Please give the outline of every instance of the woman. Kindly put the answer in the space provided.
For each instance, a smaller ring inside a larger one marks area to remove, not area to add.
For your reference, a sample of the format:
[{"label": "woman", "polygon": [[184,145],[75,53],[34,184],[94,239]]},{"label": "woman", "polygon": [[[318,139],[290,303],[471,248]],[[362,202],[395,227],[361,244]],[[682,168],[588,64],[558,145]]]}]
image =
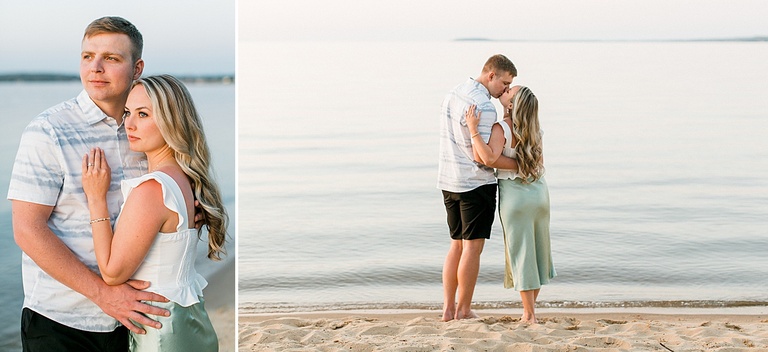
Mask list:
[{"label": "woman", "polygon": [[542,137],[538,117],[538,101],[529,88],[522,86],[513,86],[499,98],[504,110],[504,118],[493,126],[491,136],[487,145],[478,134],[479,115],[475,115],[475,106],[470,107],[465,116],[472,138],[472,144],[476,159],[486,165],[492,166],[500,154],[517,160],[518,170],[508,170],[498,169],[496,173],[499,187],[499,213],[504,235],[506,251],[504,287],[520,291],[523,308],[522,322],[536,323],[534,308],[541,286],[548,283],[556,274],[551,256],[549,231],[550,209],[548,188],[544,178],[544,171],[542,147]]},{"label": "woman", "polygon": [[146,334],[131,334],[129,339],[130,351],[218,351],[218,340],[204,307],[201,290],[208,284],[195,270],[194,263],[199,233],[191,217],[195,215],[195,201],[199,202],[203,224],[208,228],[208,258],[218,261],[222,253],[228,220],[218,188],[210,173],[209,152],[202,129],[202,124],[189,93],[182,83],[171,76],[163,75],[143,78],[136,82],[131,90],[126,103],[124,121],[131,149],[146,154],[149,173],[141,177],[123,181],[121,185],[125,202],[117,219],[113,234],[106,202],[106,194],[110,184],[110,170],[101,148],[95,148],[83,157],[83,186],[89,206],[96,258],[103,279],[110,285],[118,285],[132,278],[152,282],[148,290],[165,296],[170,302],[157,304],[170,311],[170,317],[157,317],[163,327],[146,329]]}]

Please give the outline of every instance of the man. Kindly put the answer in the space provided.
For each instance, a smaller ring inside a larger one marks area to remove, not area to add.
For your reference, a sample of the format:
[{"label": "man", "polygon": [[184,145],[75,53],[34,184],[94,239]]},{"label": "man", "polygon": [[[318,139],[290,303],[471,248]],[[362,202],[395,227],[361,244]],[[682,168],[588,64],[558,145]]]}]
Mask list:
[{"label": "man", "polygon": [[[485,240],[489,238],[494,217],[496,202],[496,179],[492,168],[478,163],[472,149],[470,136],[464,117],[469,106],[476,105],[481,117],[478,131],[483,140],[487,143],[497,116],[495,108],[490,98],[499,98],[509,87],[517,73],[514,64],[503,55],[495,55],[488,59],[478,79],[471,79],[458,86],[447,95],[442,104],[438,188],[442,190],[449,228],[452,241],[444,263],[443,272],[444,304],[443,321],[478,317],[470,308],[475,285],[479,274],[480,258]],[[502,156],[492,166],[507,169],[518,169],[515,160]]]},{"label": "man", "polygon": [[137,177],[146,171],[146,161],[141,154],[130,151],[123,120],[124,106],[133,81],[141,76],[145,62],[141,59],[143,41],[140,32],[128,21],[119,17],[105,17],[93,21],[86,29],[82,43],[80,74],[84,90],[75,98],[48,109],[31,122],[23,133],[14,166],[8,194],[11,201],[14,237],[22,252],[22,274],[25,295],[21,331],[24,351],[128,351],[127,329],[139,333],[145,332],[133,322],[159,329],[159,323],[144,315],[169,315],[166,310],[151,306],[140,301],[168,301],[157,294],[140,291],[150,285],[146,282],[131,282],[116,286],[107,286],[97,273],[98,267],[94,254],[88,206],[81,184],[82,157],[94,146],[105,149],[112,172],[112,184],[108,196],[110,216],[114,222],[123,200],[119,188],[120,179]]}]

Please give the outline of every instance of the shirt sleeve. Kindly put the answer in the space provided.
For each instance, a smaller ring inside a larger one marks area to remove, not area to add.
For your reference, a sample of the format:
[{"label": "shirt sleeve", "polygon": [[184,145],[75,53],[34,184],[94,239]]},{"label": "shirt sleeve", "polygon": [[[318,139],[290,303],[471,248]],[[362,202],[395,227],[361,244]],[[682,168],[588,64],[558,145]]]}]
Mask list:
[{"label": "shirt sleeve", "polygon": [[63,186],[64,180],[64,174],[62,164],[60,160],[61,150],[54,128],[46,121],[41,119],[35,119],[24,129],[14,164],[7,197],[10,200],[18,200],[50,206],[55,205]]},{"label": "shirt sleeve", "polygon": [[477,108],[481,111],[480,120],[478,127],[478,131],[483,140],[486,144],[489,142],[492,129],[493,125],[497,122],[497,112],[495,107],[492,102],[488,101],[488,102],[483,103]]}]

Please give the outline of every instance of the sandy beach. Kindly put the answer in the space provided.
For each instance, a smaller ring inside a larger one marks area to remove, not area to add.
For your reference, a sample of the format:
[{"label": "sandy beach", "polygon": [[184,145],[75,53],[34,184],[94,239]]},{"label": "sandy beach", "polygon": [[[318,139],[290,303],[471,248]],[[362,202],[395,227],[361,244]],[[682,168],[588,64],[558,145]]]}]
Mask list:
[{"label": "sandy beach", "polygon": [[228,352],[235,351],[235,327],[236,323],[235,310],[235,260],[229,260],[227,264],[208,279],[209,284],[204,291],[205,300],[205,306],[218,337],[219,341],[219,352]]},{"label": "sandy beach", "polygon": [[442,323],[438,311],[383,312],[328,312],[239,315],[239,351],[505,351],[757,351],[768,351],[768,315],[762,307],[746,311],[759,313],[722,314],[722,311],[678,310],[663,313],[611,312],[586,312],[582,310],[536,313],[541,324],[529,325],[519,322],[520,311],[496,312],[478,311],[482,318]]}]

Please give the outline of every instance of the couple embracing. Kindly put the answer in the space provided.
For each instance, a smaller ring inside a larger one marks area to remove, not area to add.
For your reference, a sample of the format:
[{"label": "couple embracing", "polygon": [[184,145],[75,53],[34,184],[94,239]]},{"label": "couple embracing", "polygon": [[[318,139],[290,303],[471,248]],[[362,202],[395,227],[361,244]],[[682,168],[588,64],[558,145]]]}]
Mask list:
[{"label": "couple embracing", "polygon": [[212,178],[209,151],[199,116],[187,88],[174,77],[165,75],[140,78],[144,67],[142,57],[143,38],[134,25],[121,17],[103,17],[92,22],[86,29],[81,43],[80,74],[83,90],[77,97],[48,109],[32,121],[23,132],[7,196],[12,202],[14,239],[22,250],[22,270],[24,293],[21,327],[23,351],[218,351],[217,337],[205,309],[202,290],[208,283],[194,268],[199,231],[203,226],[208,228],[208,257],[216,260],[222,254],[228,220],[218,187]]},{"label": "couple embracing", "polygon": [[[499,216],[503,230],[505,249],[505,265],[504,286],[519,291],[523,305],[522,322],[536,323],[534,308],[541,286],[548,283],[556,274],[551,256],[549,233],[549,193],[544,177],[542,138],[538,117],[538,100],[527,86],[510,86],[518,71],[510,59],[500,54],[488,59],[478,78],[468,80],[450,92],[442,103],[438,187],[442,190],[451,240],[451,244],[443,266],[443,321],[476,318],[476,313],[471,310],[471,302],[479,272],[480,258],[486,239],[490,238],[496,204],[497,184],[498,188]],[[491,97],[498,99],[503,109],[503,118],[499,120]]]}]

